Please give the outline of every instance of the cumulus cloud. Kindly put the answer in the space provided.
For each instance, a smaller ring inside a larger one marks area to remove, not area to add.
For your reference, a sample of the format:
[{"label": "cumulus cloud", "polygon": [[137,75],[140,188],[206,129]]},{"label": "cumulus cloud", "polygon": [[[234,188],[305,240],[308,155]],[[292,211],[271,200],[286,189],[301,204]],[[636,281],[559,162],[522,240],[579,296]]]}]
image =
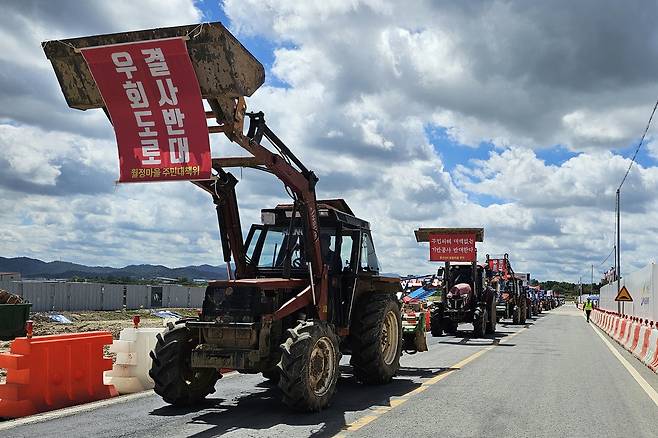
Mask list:
[{"label": "cumulus cloud", "polygon": [[499,145],[521,145],[534,148],[561,144],[574,150],[626,146],[641,130],[645,113],[650,106],[657,89],[654,74],[658,66],[658,32],[653,24],[657,4],[636,1],[623,3],[591,1],[571,2],[475,1],[471,2],[423,1],[411,4],[381,1],[355,1],[315,2],[226,0],[224,4],[236,30],[243,34],[261,34],[272,39],[294,43],[295,49],[285,50],[285,64],[301,66],[291,75],[281,69],[274,71],[294,84],[298,75],[321,78],[331,70],[332,88],[340,100],[351,100],[354,93],[385,96],[392,102],[405,101],[404,113],[417,115],[434,113],[433,121],[447,128],[460,143],[475,145],[487,140]]}]

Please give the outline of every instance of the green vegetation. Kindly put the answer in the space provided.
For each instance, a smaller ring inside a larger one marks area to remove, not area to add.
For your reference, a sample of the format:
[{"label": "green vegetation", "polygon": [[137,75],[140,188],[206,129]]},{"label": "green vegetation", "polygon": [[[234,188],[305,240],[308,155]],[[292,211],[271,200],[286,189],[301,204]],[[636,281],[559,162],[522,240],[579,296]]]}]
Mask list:
[{"label": "green vegetation", "polygon": [[[533,279],[530,284],[534,286],[538,285],[545,290],[553,290],[559,292],[560,296],[565,297],[574,297],[580,295],[580,286],[576,283],[557,281],[549,281],[539,282]],[[582,294],[590,294],[592,290],[592,284],[582,284]],[[593,293],[598,294],[600,289],[600,285],[594,283],[593,288]]]}]

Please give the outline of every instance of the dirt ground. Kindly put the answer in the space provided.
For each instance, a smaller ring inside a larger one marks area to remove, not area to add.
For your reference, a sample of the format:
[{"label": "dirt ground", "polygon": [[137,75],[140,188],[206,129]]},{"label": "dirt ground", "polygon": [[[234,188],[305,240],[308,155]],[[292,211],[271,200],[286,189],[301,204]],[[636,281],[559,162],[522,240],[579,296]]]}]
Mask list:
[{"label": "dirt ground", "polygon": [[[124,328],[133,326],[132,318],[136,315],[140,315],[140,327],[163,327],[165,320],[152,314],[150,310],[118,310],[116,311],[74,312],[36,312],[31,314],[30,318],[34,323],[33,328],[34,336],[50,335],[94,331],[110,331],[116,340],[120,332]],[[197,309],[157,309],[161,310],[169,310],[185,317],[197,316]],[[60,314],[71,320],[72,324],[64,324],[53,321],[49,318],[49,314]],[[0,341],[0,353],[9,352],[11,341]],[[0,383],[5,383],[6,370],[0,368]]]}]

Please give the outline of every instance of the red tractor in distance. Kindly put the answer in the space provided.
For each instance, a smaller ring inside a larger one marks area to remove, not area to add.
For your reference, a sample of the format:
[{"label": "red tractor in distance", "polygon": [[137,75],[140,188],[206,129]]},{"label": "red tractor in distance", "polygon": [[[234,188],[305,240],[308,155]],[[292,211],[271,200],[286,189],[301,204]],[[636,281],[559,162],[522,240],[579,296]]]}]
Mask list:
[{"label": "red tractor in distance", "polygon": [[508,254],[504,254],[503,258],[491,258],[487,253],[486,260],[490,277],[489,281],[491,286],[496,288],[497,296],[496,312],[498,320],[503,319],[512,319],[512,324],[524,324],[527,317],[527,308],[528,302],[526,289],[523,285],[523,281],[516,276],[509,260]]},{"label": "red tractor in distance", "polygon": [[[431,332],[433,336],[440,336],[444,333],[455,334],[459,323],[469,323],[473,325],[473,336],[478,337],[483,337],[487,334],[493,334],[496,329],[496,303],[494,290],[488,287],[486,266],[478,265],[476,250],[471,262],[455,262],[445,261],[443,266],[437,270],[438,285],[439,293],[432,299],[431,316]],[[481,228],[422,228],[415,231],[417,242],[429,242],[432,236],[448,236],[461,233],[473,235],[475,242],[482,242],[485,231]]]}]

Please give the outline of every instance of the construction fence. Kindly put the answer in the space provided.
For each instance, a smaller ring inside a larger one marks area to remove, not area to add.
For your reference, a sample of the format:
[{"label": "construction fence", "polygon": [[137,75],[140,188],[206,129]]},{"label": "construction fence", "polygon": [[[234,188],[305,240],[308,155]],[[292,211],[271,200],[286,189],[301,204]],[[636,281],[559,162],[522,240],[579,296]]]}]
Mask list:
[{"label": "construction fence", "polygon": [[192,287],[176,285],[131,285],[92,283],[49,282],[25,281],[0,281],[0,288],[20,296],[31,303],[33,312],[57,311],[111,310],[172,307],[183,308],[201,308],[206,287]]},{"label": "construction fence", "polygon": [[[640,318],[647,319],[651,321],[658,321],[658,265],[651,263],[643,268],[621,278],[620,285],[626,287],[630,294],[633,300],[632,302],[624,302],[620,307],[619,313]],[[615,300],[617,293],[617,282],[613,282],[602,287],[600,293],[600,297],[599,308],[613,312],[618,312],[618,304]]]}]

